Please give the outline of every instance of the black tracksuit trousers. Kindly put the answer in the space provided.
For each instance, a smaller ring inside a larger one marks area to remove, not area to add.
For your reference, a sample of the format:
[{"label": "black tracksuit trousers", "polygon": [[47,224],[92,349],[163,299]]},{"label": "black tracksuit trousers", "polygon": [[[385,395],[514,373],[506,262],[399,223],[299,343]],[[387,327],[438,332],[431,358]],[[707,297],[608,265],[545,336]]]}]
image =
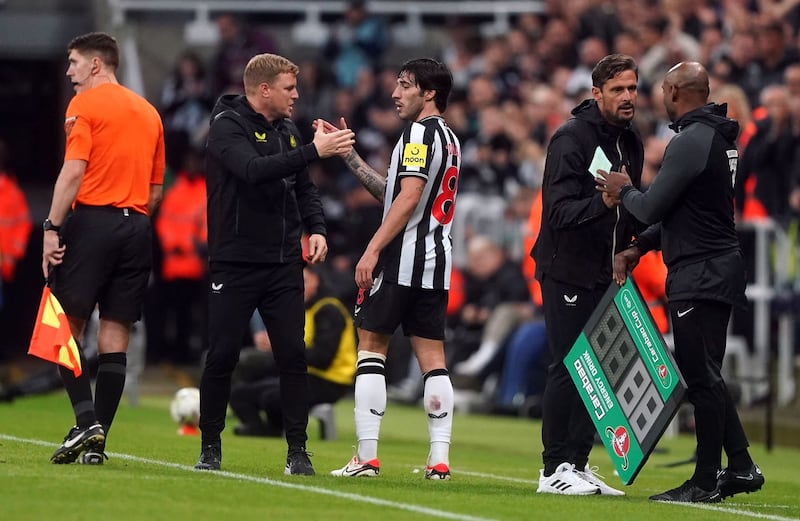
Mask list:
[{"label": "black tracksuit trousers", "polygon": [[695,477],[708,482],[716,481],[716,472],[721,468],[721,452],[723,447],[729,457],[747,448],[749,444],[730,394],[721,375],[721,370],[726,344],[728,322],[731,314],[731,306],[720,302],[704,300],[686,300],[682,301],[670,301],[669,306],[673,328],[676,362],[687,384],[687,399],[694,407],[697,454]]},{"label": "black tracksuit trousers", "polygon": [[549,367],[542,405],[542,431],[544,474],[551,475],[559,464],[566,462],[575,464],[577,469],[582,471],[587,464],[595,433],[595,428],[563,361],[608,287],[605,283],[590,290],[557,281],[545,276],[541,282],[544,311],[548,342],[552,363]]},{"label": "black tracksuit trousers", "polygon": [[274,358],[279,372],[281,404],[286,438],[289,447],[306,447],[309,404],[309,393],[304,338],[304,324],[305,318],[302,264],[242,264],[213,262],[211,266],[209,297],[209,347],[201,380],[200,426],[203,446],[220,443],[220,437],[225,425],[225,417],[231,390],[231,374],[238,361],[242,340],[249,331],[249,321],[254,310],[258,309],[269,334]]}]

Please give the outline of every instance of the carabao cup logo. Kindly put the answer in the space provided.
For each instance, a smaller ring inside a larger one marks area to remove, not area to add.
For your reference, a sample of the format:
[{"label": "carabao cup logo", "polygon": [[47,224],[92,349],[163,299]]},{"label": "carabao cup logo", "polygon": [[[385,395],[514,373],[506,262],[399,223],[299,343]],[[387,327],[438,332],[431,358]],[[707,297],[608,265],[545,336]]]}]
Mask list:
[{"label": "carabao cup logo", "polygon": [[622,470],[627,470],[629,464],[627,455],[630,448],[630,439],[628,431],[624,426],[620,426],[613,428],[609,426],[606,429],[605,434],[611,441],[614,452],[617,456],[623,459]]},{"label": "carabao cup logo", "polygon": [[658,374],[663,386],[667,389],[671,384],[671,374],[667,368],[665,364],[662,364],[657,367]]}]

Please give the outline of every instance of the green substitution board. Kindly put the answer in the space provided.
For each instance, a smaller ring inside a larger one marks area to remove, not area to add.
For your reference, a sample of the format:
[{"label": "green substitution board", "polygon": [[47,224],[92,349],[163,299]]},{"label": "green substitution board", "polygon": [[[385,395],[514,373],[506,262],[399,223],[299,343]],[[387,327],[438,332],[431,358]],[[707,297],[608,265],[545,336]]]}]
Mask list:
[{"label": "green substitution board", "polygon": [[686,389],[685,383],[633,280],[629,277],[621,287],[612,282],[564,361],[570,374],[624,485],[631,484],[677,411]]}]

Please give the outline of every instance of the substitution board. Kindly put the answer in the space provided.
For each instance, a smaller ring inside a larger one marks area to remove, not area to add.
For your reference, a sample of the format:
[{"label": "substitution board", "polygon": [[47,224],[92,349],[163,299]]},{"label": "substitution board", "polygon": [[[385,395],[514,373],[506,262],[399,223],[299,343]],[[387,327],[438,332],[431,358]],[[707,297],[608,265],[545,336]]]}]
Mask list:
[{"label": "substitution board", "polygon": [[631,484],[677,411],[686,389],[686,385],[634,282],[629,276],[621,287],[612,282],[564,361],[583,401],[624,485]]}]

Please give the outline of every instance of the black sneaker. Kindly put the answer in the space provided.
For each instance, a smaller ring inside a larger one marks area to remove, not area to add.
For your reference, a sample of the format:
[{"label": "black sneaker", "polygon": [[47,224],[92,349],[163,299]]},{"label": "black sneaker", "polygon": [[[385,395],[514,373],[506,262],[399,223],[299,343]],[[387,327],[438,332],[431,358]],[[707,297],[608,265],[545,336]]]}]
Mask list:
[{"label": "black sneaker", "polygon": [[288,452],[284,474],[287,475],[305,475],[312,476],[316,474],[309,458],[312,454],[306,451],[305,448],[290,448]]},{"label": "black sneaker", "polygon": [[718,487],[711,491],[707,491],[700,488],[691,480],[687,480],[685,483],[678,487],[656,495],[650,496],[649,500],[664,502],[701,503],[716,503],[723,500]]},{"label": "black sneaker", "polygon": [[728,468],[721,470],[717,476],[717,486],[723,499],[743,492],[748,493],[757,491],[761,489],[765,481],[762,471],[755,463],[748,471],[733,471]]},{"label": "black sneaker", "polygon": [[103,451],[105,443],[105,433],[102,425],[97,422],[86,428],[72,427],[66,436],[62,444],[52,455],[50,461],[55,464],[67,464],[75,462],[81,452],[88,451]]},{"label": "black sneaker", "polygon": [[220,470],[221,466],[221,445],[207,445],[202,447],[200,457],[194,468],[200,470]]}]

